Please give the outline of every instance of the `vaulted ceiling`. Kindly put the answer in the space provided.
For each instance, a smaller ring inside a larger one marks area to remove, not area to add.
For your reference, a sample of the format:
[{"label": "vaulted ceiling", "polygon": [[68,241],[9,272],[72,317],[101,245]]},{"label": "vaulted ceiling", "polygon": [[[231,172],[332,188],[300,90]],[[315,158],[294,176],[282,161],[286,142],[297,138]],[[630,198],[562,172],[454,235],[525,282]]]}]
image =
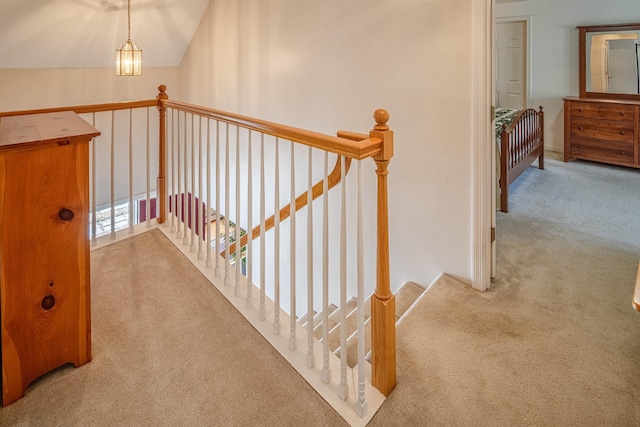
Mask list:
[{"label": "vaulted ceiling", "polygon": [[[115,65],[115,51],[127,38],[127,0],[0,0],[0,68],[77,68],[110,67]],[[152,67],[179,66],[210,0],[131,0],[131,38],[143,51],[143,65]]]}]

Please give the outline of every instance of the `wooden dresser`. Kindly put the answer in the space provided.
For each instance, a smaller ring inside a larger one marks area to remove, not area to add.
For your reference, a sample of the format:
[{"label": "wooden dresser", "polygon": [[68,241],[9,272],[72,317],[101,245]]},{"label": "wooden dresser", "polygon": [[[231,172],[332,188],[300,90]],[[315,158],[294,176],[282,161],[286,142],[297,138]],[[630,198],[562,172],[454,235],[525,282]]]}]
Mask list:
[{"label": "wooden dresser", "polygon": [[6,406],[23,396],[24,391],[33,380],[54,369],[68,363],[79,366],[91,361],[90,288],[88,221],[89,209],[88,142],[100,133],[72,111],[4,117],[0,118],[0,354],[2,368],[2,405]]},{"label": "wooden dresser", "polygon": [[573,159],[580,159],[640,168],[640,153],[639,149],[640,127],[640,102],[628,100],[611,100],[587,98],[567,97],[564,101],[564,162]]}]

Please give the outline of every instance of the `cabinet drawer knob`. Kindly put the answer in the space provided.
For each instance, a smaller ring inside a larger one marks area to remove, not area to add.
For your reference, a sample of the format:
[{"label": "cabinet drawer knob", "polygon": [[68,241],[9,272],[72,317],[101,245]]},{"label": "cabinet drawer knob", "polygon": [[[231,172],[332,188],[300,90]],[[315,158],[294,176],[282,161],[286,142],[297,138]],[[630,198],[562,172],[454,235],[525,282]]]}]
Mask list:
[{"label": "cabinet drawer knob", "polygon": [[620,115],[623,116],[626,114],[624,112],[620,112]]},{"label": "cabinet drawer knob", "polygon": [[625,152],[624,151],[620,151],[621,156],[622,155],[625,155]]},{"label": "cabinet drawer knob", "polygon": [[584,129],[583,126],[579,126],[578,129],[581,131]]},{"label": "cabinet drawer knob", "polygon": [[583,145],[579,145],[578,147],[579,149],[583,149]]},{"label": "cabinet drawer knob", "polygon": [[60,220],[65,221],[69,221],[73,219],[74,217],[74,213],[70,209],[64,208],[58,212],[58,216]]},{"label": "cabinet drawer knob", "polygon": [[580,108],[578,108],[578,112],[582,112],[582,109]]},{"label": "cabinet drawer knob", "polygon": [[55,298],[53,295],[49,294],[42,299],[41,305],[44,310],[48,311],[52,309],[54,307],[55,303]]},{"label": "cabinet drawer knob", "polygon": [[621,136],[622,135],[625,135],[625,131],[620,131]]}]

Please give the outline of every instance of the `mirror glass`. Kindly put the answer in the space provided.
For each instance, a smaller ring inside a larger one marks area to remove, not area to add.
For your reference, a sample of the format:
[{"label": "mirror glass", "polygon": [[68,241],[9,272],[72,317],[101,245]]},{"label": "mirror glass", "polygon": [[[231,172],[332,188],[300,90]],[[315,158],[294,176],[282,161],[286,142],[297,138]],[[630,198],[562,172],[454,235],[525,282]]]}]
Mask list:
[{"label": "mirror glass", "polygon": [[586,66],[586,92],[592,92],[622,94],[640,94],[640,63],[639,56],[640,30],[638,31],[623,31],[587,32],[585,42]]}]

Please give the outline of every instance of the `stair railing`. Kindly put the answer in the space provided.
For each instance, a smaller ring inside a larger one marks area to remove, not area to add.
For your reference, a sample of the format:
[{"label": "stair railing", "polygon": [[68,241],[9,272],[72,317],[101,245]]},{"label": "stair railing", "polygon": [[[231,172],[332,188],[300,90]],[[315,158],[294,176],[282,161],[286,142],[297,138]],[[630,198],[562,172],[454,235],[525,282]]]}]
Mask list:
[{"label": "stair railing", "polygon": [[[267,121],[168,99],[164,88],[160,87],[161,122],[166,121],[166,141],[160,143],[167,147],[166,171],[161,165],[159,175],[165,176],[168,182],[165,200],[159,202],[170,214],[166,219],[182,241],[220,275],[224,276],[225,284],[234,288],[234,293],[245,297],[247,307],[253,303],[254,282],[259,296],[257,302],[260,320],[267,316],[266,298],[273,298],[272,330],[277,336],[281,329],[281,289],[276,285],[288,280],[291,285],[290,298],[292,302],[286,310],[290,316],[290,349],[296,346],[296,328],[294,322],[298,315],[295,293],[302,293],[292,284],[296,279],[296,264],[303,264],[297,256],[301,248],[296,245],[302,232],[295,227],[305,217],[291,214],[306,208],[308,230],[306,234],[307,254],[314,249],[314,215],[313,200],[322,197],[323,224],[327,222],[328,189],[341,184],[343,205],[346,198],[345,176],[351,161],[357,161],[359,182],[361,159],[373,158],[377,167],[377,275],[375,293],[372,299],[372,384],[388,396],[396,382],[395,352],[395,299],[390,290],[389,276],[387,179],[389,162],[393,154],[393,133],[386,124],[390,116],[382,109],[374,113],[376,124],[368,134],[340,131],[337,136],[325,135]],[[313,328],[307,328],[307,366],[314,366]],[[323,299],[318,311],[326,312],[327,300],[328,274],[324,273],[321,278]],[[283,224],[288,218],[289,224],[288,234],[299,238],[291,239],[287,248],[280,246]],[[307,190],[300,193],[295,190],[301,185],[296,168],[307,169]],[[287,255],[291,269],[288,279],[280,274],[281,254]],[[306,291],[308,314],[317,311],[313,288]],[[327,382],[330,377],[327,350],[323,347],[323,379]],[[314,283],[314,260],[307,260],[307,283]],[[324,164],[323,179],[315,183],[313,172],[319,163]],[[289,159],[291,169],[285,170],[283,183],[280,159],[283,155]],[[362,219],[356,229],[358,251],[362,252]],[[266,251],[273,253],[273,271],[266,271]],[[340,381],[339,394],[346,399],[347,388],[346,379]],[[329,156],[335,157],[336,165],[330,174],[328,170]],[[273,287],[267,293],[267,275],[275,277]],[[358,396],[359,412],[367,408],[362,396]],[[323,253],[328,253],[327,236],[322,235]],[[358,302],[364,301],[363,284],[358,289]],[[279,187],[289,187],[289,196],[283,198]],[[346,362],[341,361],[340,376],[345,377]],[[346,276],[347,265],[341,265],[341,282]],[[265,153],[271,162],[272,166],[265,166]],[[307,152],[303,161],[299,160],[305,147]],[[354,258],[362,264],[364,257],[359,255]],[[361,213],[362,203],[359,199],[357,209]],[[326,258],[316,264],[326,266]],[[345,329],[341,338],[344,343],[347,333]],[[265,179],[265,168],[272,174]],[[213,242],[201,248],[201,242]],[[259,239],[259,249],[252,244]],[[365,363],[359,363],[359,369],[364,369]],[[345,206],[340,216],[347,215]],[[341,306],[346,296],[340,295]],[[273,237],[265,235],[271,229]],[[357,270],[362,270],[364,265],[357,265]],[[358,316],[365,314],[361,307]],[[284,204],[279,200],[289,198]]]},{"label": "stair railing", "polygon": [[[144,221],[149,228],[157,208],[157,222],[163,224],[223,279],[239,296],[243,291],[247,307],[256,304],[261,320],[271,316],[273,335],[280,335],[282,320],[288,318],[288,348],[293,351],[300,343],[299,334],[305,332],[306,366],[312,368],[320,352],[322,382],[331,383],[331,369],[335,356],[327,350],[329,282],[340,281],[340,307],[346,306],[347,277],[356,276],[358,308],[358,379],[352,390],[357,414],[366,416],[364,334],[364,264],[361,160],[372,157],[377,165],[377,277],[371,310],[372,384],[387,396],[395,385],[395,301],[389,286],[387,195],[388,164],[393,154],[393,133],[386,124],[390,116],[382,109],[374,113],[376,124],[368,134],[341,131],[334,137],[261,120],[170,100],[161,84],[157,99],[7,112],[0,113],[0,119],[4,116],[74,110],[101,131],[102,135],[90,144],[91,241],[95,245],[99,238],[96,214],[104,207],[108,213],[107,235],[110,241],[121,235],[115,224],[116,206],[120,200],[128,205],[125,234],[132,234],[137,223]],[[341,257],[338,277],[326,273],[330,253],[334,243],[325,231],[336,217],[340,218],[339,250],[346,252],[347,236],[356,235],[356,252]],[[267,296],[267,275],[287,281],[278,269],[289,261],[290,304],[281,311],[280,290],[274,283]],[[297,322],[300,312],[314,313],[322,310],[324,342],[319,346],[311,326],[304,331]],[[340,351],[338,393],[341,399],[347,399],[349,392],[346,352]],[[346,175],[354,160],[357,166],[356,189],[352,191]],[[341,313],[340,342],[344,350],[348,334],[344,309]],[[355,232],[346,229],[346,218],[352,216],[354,209],[358,219]],[[280,177],[279,157],[288,158],[291,168]],[[328,215],[328,206],[339,200],[339,215]],[[306,253],[321,252],[320,260],[300,257],[306,247]],[[283,233],[293,237],[286,248],[279,246]],[[267,271],[266,252],[274,252],[272,269]],[[356,192],[356,205],[349,208],[346,196]],[[309,288],[297,290],[295,282],[307,281]],[[311,285],[322,281],[321,297]],[[301,311],[297,301],[306,298],[305,308]],[[288,196],[279,193],[281,187],[289,187]],[[268,298],[274,299],[273,309],[266,306]],[[314,228],[314,223],[322,223],[320,234]],[[253,282],[259,285],[255,302]],[[351,272],[348,260],[356,266],[356,273]],[[330,161],[336,163],[331,174],[328,167]],[[339,190],[333,197],[328,193],[331,188]],[[134,216],[134,207],[143,211]],[[306,223],[306,233],[298,228]],[[306,268],[306,277],[301,280],[301,274]],[[277,258],[284,253],[288,260]],[[156,183],[150,178],[157,173]],[[274,174],[265,177],[265,170]],[[157,115],[150,112],[155,106]]]}]

